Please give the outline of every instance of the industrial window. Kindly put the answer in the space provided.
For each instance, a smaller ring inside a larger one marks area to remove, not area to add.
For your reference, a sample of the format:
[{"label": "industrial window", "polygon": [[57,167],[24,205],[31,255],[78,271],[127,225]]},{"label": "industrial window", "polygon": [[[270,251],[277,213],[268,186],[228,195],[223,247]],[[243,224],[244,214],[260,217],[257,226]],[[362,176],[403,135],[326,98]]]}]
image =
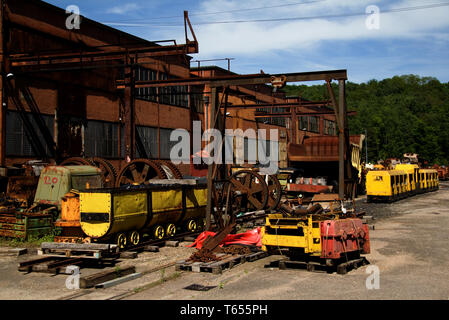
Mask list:
[{"label": "industrial window", "polygon": [[170,136],[171,132],[176,129],[169,129],[161,128],[159,129],[160,137],[160,148],[160,158],[163,159],[170,159],[170,152],[172,147],[178,143],[178,141],[170,141]]},{"label": "industrial window", "polygon": [[[173,146],[179,142],[175,141],[170,141],[170,137],[171,133],[174,129],[159,128],[159,139],[160,143],[158,143],[158,129],[154,127],[140,126],[136,126],[139,135],[141,139],[148,157],[152,159],[170,159],[170,153]],[[139,152],[136,147],[136,157],[144,157]]]},{"label": "industrial window", "polygon": [[[37,156],[32,147],[31,141],[27,134],[23,121],[18,112],[12,111],[7,111],[6,116],[6,155],[11,156]],[[31,123],[33,132],[38,136],[39,140],[44,148],[47,155],[51,154],[49,149],[45,142],[43,136],[31,114],[27,112],[26,116]],[[40,114],[43,120],[53,137],[54,137],[54,117]]]},{"label": "industrial window", "polygon": [[308,125],[309,117],[307,116],[301,116],[300,119],[299,124],[299,128],[300,130],[304,130],[308,131],[309,130]]},{"label": "industrial window", "polygon": [[86,156],[93,157],[103,157],[108,158],[115,157],[119,157],[118,149],[119,141],[119,124],[115,123],[99,121],[89,120],[84,130],[84,151]]},{"label": "industrial window", "polygon": [[[257,123],[258,122],[275,125],[286,127],[286,122],[285,118],[281,117],[262,117],[264,118],[259,117],[261,118],[256,118]],[[276,107],[272,108],[260,108],[256,109],[256,112],[263,112],[276,114],[274,113],[284,113],[286,112],[286,108],[282,107]],[[258,104],[261,101],[257,101]]]},{"label": "industrial window", "polygon": [[[152,127],[140,126],[136,126],[136,129],[141,139],[142,143],[149,158],[158,158],[158,151],[157,132],[157,128]],[[140,158],[144,156],[140,154],[139,153],[136,147],[136,155],[139,159]]]},{"label": "industrial window", "polygon": [[191,86],[191,100],[192,106],[194,111],[198,113],[204,113],[204,104],[203,87],[193,86]]},{"label": "industrial window", "polygon": [[324,119],[323,124],[324,122],[324,134],[331,135],[336,135],[336,125],[334,121],[332,121]]},{"label": "industrial window", "polygon": [[315,116],[311,116],[309,119],[310,126],[309,130],[312,132],[318,133],[319,131],[319,117]]},{"label": "industrial window", "polygon": [[[188,100],[188,87],[184,85],[185,86],[179,86],[161,87],[159,90],[159,102],[163,104],[178,106],[185,107],[189,107]],[[164,73],[159,73],[159,80],[167,80],[169,79],[168,75]]]},{"label": "industrial window", "polygon": [[[157,89],[154,87],[150,87],[148,88],[137,88],[136,91],[136,98],[148,101],[152,101],[157,102]],[[157,80],[157,72],[153,70],[147,69],[142,67],[138,67],[136,71],[136,80],[139,81],[153,80]]]}]

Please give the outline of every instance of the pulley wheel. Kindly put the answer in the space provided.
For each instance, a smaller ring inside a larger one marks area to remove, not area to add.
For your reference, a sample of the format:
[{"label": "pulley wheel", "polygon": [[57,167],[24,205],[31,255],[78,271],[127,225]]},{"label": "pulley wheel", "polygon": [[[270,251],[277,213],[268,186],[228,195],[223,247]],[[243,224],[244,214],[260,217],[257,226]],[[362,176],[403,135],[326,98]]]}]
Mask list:
[{"label": "pulley wheel", "polygon": [[136,159],[127,164],[120,172],[117,178],[116,183],[116,187],[119,187],[123,185],[136,185],[149,184],[151,179],[166,179],[167,175],[158,163],[147,159]]},{"label": "pulley wheel", "polygon": [[94,166],[94,163],[90,161],[87,159],[80,157],[70,157],[72,158],[68,158],[61,162],[59,165],[63,166],[76,165],[85,165]]},{"label": "pulley wheel", "polygon": [[114,187],[116,182],[117,173],[114,167],[111,163],[104,159],[96,157],[89,159],[89,161],[93,162],[96,167],[97,167],[101,170],[102,176],[103,186],[106,187]]},{"label": "pulley wheel", "polygon": [[232,185],[231,191],[232,195],[233,207],[236,205],[239,207],[241,212],[247,212],[251,210],[261,210],[266,207],[268,200],[268,188],[262,176],[255,172],[250,170],[241,170],[234,173],[229,179],[229,180]]}]

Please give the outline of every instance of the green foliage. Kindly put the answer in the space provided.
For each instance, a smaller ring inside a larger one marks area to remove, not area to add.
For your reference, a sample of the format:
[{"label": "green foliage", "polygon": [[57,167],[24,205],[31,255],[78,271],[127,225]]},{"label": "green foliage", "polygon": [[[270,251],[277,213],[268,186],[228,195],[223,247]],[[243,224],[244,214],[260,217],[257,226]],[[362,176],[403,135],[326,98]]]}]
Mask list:
[{"label": "green foliage", "polygon": [[54,242],[54,237],[60,235],[61,231],[59,228],[55,228],[47,234],[42,236],[29,236],[28,239],[14,238],[6,238],[0,237],[0,245],[14,247],[24,246],[29,247],[38,247],[44,242]]},{"label": "green foliage", "polygon": [[[432,163],[449,164],[449,83],[441,83],[435,78],[412,75],[404,75],[378,81],[374,80],[359,84],[348,82],[346,90],[348,110],[357,112],[356,116],[349,117],[349,126],[351,134],[367,134],[368,150],[368,160],[371,162],[392,157],[401,158],[404,153],[418,153],[420,157]],[[284,90],[288,95],[295,96],[299,95],[306,99],[313,100],[329,100],[326,84],[310,86],[302,85],[296,86],[292,85],[286,86]],[[337,85],[333,83],[334,91],[338,99]]]}]

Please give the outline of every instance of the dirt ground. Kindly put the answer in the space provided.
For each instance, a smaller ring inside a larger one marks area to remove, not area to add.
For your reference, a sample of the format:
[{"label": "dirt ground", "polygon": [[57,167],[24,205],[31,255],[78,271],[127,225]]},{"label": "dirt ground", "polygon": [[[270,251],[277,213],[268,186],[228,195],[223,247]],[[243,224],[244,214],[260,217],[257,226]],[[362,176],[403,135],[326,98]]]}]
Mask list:
[{"label": "dirt ground", "polygon": [[[159,253],[141,253],[137,259],[120,261],[119,266],[135,265],[138,272],[144,272],[143,277],[106,289],[70,290],[65,287],[66,275],[51,275],[35,273],[24,274],[17,271],[18,260],[30,259],[31,255],[16,257],[0,257],[0,299],[72,299],[76,300],[119,299],[153,299],[167,300],[176,299],[233,300],[284,299],[288,300],[309,299],[449,299],[449,278],[446,273],[449,263],[449,183],[442,182],[439,191],[416,196],[390,204],[367,204],[363,198],[357,201],[357,206],[373,218],[375,229],[370,231],[371,245],[371,253],[365,256],[371,264],[343,275],[312,272],[304,270],[279,270],[275,268],[264,268],[269,262],[280,258],[280,256],[272,256],[253,262],[247,262],[226,271],[219,275],[208,273],[176,272],[173,266],[156,272],[146,273],[153,268],[189,257],[195,249],[184,247],[189,243],[181,243],[179,248],[163,247]],[[366,285],[374,267],[379,269],[379,288],[368,289]],[[183,289],[192,284],[197,284],[210,287],[210,291],[195,291]],[[82,269],[82,276],[101,271],[95,269]]]}]

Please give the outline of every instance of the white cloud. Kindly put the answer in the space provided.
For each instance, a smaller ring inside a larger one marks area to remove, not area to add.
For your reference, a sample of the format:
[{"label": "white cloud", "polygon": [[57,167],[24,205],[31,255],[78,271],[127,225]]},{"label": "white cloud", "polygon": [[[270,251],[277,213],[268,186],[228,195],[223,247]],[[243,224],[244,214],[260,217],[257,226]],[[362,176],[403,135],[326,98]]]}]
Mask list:
[{"label": "white cloud", "polygon": [[[430,4],[428,2],[405,0],[397,2],[376,0],[328,0],[308,4],[251,11],[246,11],[209,15],[191,15],[191,20],[200,45],[200,57],[222,56],[236,54],[250,55],[277,50],[294,51],[315,49],[326,41],[338,40],[345,41],[359,40],[406,39],[426,39],[434,37],[440,41],[448,41],[446,28],[449,28],[449,7],[442,7],[413,11],[390,13],[382,13],[382,9],[400,8]],[[326,18],[307,20],[283,21],[260,23],[210,24],[200,24],[203,22],[264,19],[295,17],[313,17],[340,14],[365,12],[365,7],[373,4],[379,6],[381,10],[380,23],[380,30],[368,30],[365,25],[366,16],[358,16],[339,18]],[[270,0],[249,0],[244,2],[237,0],[204,0],[200,6],[200,13],[234,10],[278,5],[286,2],[274,2]],[[156,33],[159,37],[183,39],[182,29],[165,28]]]},{"label": "white cloud", "polygon": [[126,4],[112,7],[105,11],[109,14],[114,14],[123,15],[136,10],[141,9],[139,8],[141,7],[134,3],[128,3]]}]

